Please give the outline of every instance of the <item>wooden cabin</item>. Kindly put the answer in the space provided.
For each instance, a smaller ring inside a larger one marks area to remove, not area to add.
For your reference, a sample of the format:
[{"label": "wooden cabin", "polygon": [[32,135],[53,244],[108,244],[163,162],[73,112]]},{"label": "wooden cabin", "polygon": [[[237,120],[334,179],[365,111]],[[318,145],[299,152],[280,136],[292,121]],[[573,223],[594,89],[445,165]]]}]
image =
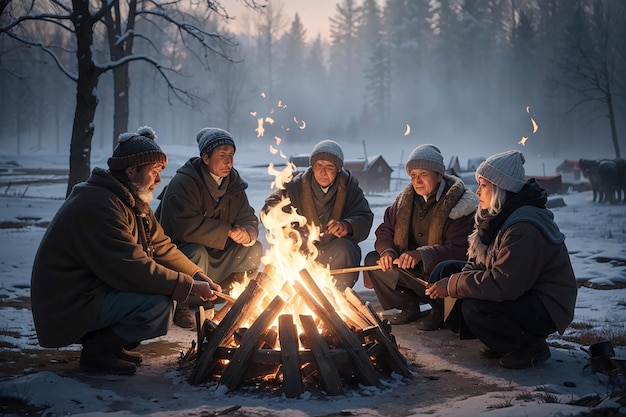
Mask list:
[{"label": "wooden cabin", "polygon": [[[365,193],[369,193],[386,192],[390,190],[390,186],[391,174],[393,170],[381,155],[375,155],[367,158],[353,159],[348,159],[344,160],[344,168],[348,170],[357,177],[360,186]],[[298,154],[290,157],[290,162],[294,163],[299,170],[302,170],[309,166],[309,154]]]},{"label": "wooden cabin", "polygon": [[375,155],[364,159],[360,159],[344,160],[344,168],[352,172],[358,179],[362,190],[366,193],[388,192],[390,189],[390,181],[393,170],[381,155]]}]

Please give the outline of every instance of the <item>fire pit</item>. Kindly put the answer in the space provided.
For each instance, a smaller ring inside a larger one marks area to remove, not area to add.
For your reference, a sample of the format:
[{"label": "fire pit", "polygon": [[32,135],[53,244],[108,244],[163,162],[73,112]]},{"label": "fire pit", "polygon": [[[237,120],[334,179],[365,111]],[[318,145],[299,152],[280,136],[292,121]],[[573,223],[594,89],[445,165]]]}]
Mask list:
[{"label": "fire pit", "polygon": [[[341,395],[346,385],[380,386],[382,378],[394,372],[404,377],[412,377],[406,360],[398,349],[388,321],[382,321],[378,314],[350,288],[340,292],[335,288],[330,270],[316,262],[317,252],[315,242],[320,236],[320,228],[307,223],[307,219],[291,209],[289,199],[285,198],[277,205],[261,215],[269,248],[262,259],[265,269],[241,288],[234,289],[241,294],[217,312],[212,320],[206,317],[201,307],[197,313],[197,342],[183,359],[194,366],[188,382],[195,385],[215,379],[232,391],[240,388],[245,382],[264,381],[281,384],[286,397],[296,397],[303,393],[306,386],[321,387],[327,395]],[[291,172],[289,163],[283,172],[274,171],[270,163],[269,171],[275,175],[277,187],[290,178]]]},{"label": "fire pit", "polygon": [[[262,380],[281,383],[286,397],[296,397],[303,393],[306,385],[321,386],[327,395],[343,394],[345,385],[360,383],[367,386],[379,386],[381,378],[394,372],[405,377],[412,377],[406,360],[398,349],[388,323],[382,321],[373,309],[350,288],[341,293],[339,300],[330,292],[324,293],[306,269],[299,272],[300,280],[284,284],[276,295],[270,292],[275,271],[271,265],[249,282],[238,298],[221,309],[213,320],[205,318],[202,307],[197,313],[198,332],[197,351],[188,357],[196,363],[189,379],[190,384],[198,384],[217,379],[231,391],[240,388],[244,382]],[[314,314],[301,314],[287,313],[287,305],[305,305]],[[243,323],[252,321],[246,328]]]}]

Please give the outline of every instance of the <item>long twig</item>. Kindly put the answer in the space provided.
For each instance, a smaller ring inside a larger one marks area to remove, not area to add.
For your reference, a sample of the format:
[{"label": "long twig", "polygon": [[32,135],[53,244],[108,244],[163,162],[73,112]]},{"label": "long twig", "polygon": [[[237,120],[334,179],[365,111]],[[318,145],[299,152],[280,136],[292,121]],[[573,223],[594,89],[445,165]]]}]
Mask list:
[{"label": "long twig", "polygon": [[330,272],[331,275],[356,272],[367,271],[380,270],[383,268],[379,265],[374,265],[372,266],[362,266],[345,268],[332,270]]},{"label": "long twig", "polygon": [[[346,268],[331,270],[329,274],[333,275],[356,272],[367,271],[381,270],[383,268],[379,265],[374,265],[372,266],[362,266]],[[394,265],[393,269],[403,274],[416,281],[425,287],[428,288],[430,284],[426,281],[416,276],[412,273],[406,269],[400,268]]]}]

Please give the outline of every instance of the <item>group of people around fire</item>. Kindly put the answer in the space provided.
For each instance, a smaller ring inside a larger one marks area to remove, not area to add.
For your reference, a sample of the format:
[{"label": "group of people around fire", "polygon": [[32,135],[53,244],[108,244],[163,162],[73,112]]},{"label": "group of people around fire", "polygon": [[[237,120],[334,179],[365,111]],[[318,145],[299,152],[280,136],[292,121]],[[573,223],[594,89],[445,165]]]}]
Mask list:
[{"label": "group of people around fire", "polygon": [[[358,268],[363,261],[363,285],[374,290],[383,310],[391,312],[383,317],[393,325],[412,323],[422,332],[449,327],[463,338],[481,340],[480,356],[499,359],[502,367],[520,370],[542,363],[552,355],[545,339],[554,332],[563,333],[573,319],[577,288],[564,237],[546,206],[547,194],[533,178],[525,178],[524,155],[515,149],[490,156],[476,169],[477,190],[473,194],[459,177],[447,174],[440,150],[433,144],[422,144],[413,149],[404,166],[411,181],[385,210],[382,222],[376,226],[374,250],[363,256],[360,245],[370,235],[374,222],[373,213],[355,175],[343,167],[344,155],[340,144],[329,139],[316,144],[310,154],[310,166],[267,197],[259,215],[278,207],[287,212],[296,211],[305,221],[292,226],[303,233],[319,227],[314,260],[333,270],[350,270],[332,277],[338,291],[354,286],[359,277]],[[153,212],[150,206],[168,161],[151,127],[121,134],[106,169],[95,168],[87,180],[74,186],[47,228],[34,260],[31,282],[32,312],[40,345],[51,349],[81,343],[80,368],[89,372],[124,375],[134,374],[143,357],[136,349],[142,341],[165,335],[172,324],[195,330],[197,307],[211,311],[219,293],[229,293],[234,284],[256,276],[264,250],[259,238],[259,218],[247,198],[247,183],[234,166],[236,143],[230,132],[208,126],[197,133],[198,154],[181,166],[160,194],[158,208]]]}]

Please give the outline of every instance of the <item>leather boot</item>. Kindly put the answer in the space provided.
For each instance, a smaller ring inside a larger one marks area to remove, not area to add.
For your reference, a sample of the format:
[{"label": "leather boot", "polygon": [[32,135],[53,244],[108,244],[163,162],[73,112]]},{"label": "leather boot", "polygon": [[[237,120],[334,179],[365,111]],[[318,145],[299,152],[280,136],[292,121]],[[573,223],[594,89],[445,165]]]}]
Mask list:
[{"label": "leather boot", "polygon": [[109,327],[106,328],[95,332],[88,333],[82,340],[83,346],[80,357],[80,368],[87,372],[120,375],[133,375],[136,371],[136,364],[121,359],[115,354],[119,351],[128,343],[120,337]]},{"label": "leather boot", "polygon": [[141,353],[133,351],[124,347],[120,347],[115,353],[116,357],[121,360],[133,363],[137,365],[141,364],[143,358]]},{"label": "leather boot", "polygon": [[418,320],[416,323],[417,328],[421,330],[427,331],[431,331],[439,329],[444,327],[444,311],[443,300],[430,300],[431,309],[426,316]]},{"label": "leather boot", "polygon": [[174,324],[184,329],[191,330],[195,330],[196,326],[195,317],[191,312],[188,304],[184,304],[180,303],[177,306],[173,319]]},{"label": "leather boot", "polygon": [[505,368],[510,369],[525,369],[542,363],[546,361],[550,358],[551,354],[550,350],[545,339],[546,338],[534,337],[534,340],[529,342],[525,339],[522,345],[517,349],[502,356],[500,360],[500,365]]}]

